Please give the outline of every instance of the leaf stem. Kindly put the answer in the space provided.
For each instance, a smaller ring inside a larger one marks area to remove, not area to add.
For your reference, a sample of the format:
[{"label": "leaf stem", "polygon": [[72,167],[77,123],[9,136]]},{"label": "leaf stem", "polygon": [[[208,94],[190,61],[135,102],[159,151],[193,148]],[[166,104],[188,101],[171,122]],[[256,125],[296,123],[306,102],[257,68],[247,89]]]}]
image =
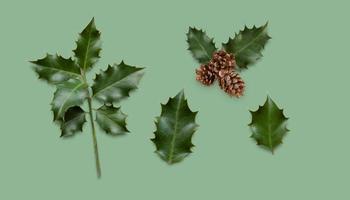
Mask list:
[{"label": "leaf stem", "polygon": [[100,178],[101,176],[101,170],[99,157],[98,148],[97,140],[96,135],[95,127],[93,118],[92,109],[92,101],[90,96],[88,99],[89,113],[90,119],[92,130],[92,135],[94,151],[95,157],[96,167],[97,177]]},{"label": "leaf stem", "polygon": [[[90,119],[92,131],[92,136],[94,152],[96,168],[97,176],[99,179],[101,176],[101,169],[99,157],[98,146],[95,127],[93,116],[92,99],[89,89],[88,88],[89,97],[87,98],[88,102],[88,106]],[[85,84],[88,85],[86,78],[85,71],[81,69],[81,76]]]}]

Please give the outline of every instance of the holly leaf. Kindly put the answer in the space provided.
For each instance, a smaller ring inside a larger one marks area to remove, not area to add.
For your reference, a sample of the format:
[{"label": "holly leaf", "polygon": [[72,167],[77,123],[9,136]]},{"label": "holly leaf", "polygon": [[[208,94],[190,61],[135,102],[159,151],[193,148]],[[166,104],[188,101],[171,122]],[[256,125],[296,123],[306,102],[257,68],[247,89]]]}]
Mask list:
[{"label": "holly leaf", "polygon": [[75,50],[73,50],[79,66],[84,72],[90,70],[100,57],[99,54],[101,50],[100,46],[100,33],[96,28],[94,21],[94,17],[90,22],[80,34],[80,36],[77,42],[76,41],[77,46]]},{"label": "holly leaf", "polygon": [[35,64],[34,69],[38,75],[40,80],[41,79],[45,80],[49,83],[54,84],[58,84],[72,78],[76,79],[80,77],[80,71],[78,67],[72,59],[70,58],[67,59],[61,56],[57,55],[53,55],[47,54],[44,58],[36,60],[37,61],[31,61],[31,63]]},{"label": "holly leaf", "polygon": [[96,121],[99,125],[107,134],[114,135],[121,135],[126,133],[130,131],[126,128],[126,122],[125,122],[127,115],[122,112],[121,113],[120,107],[115,107],[112,105],[103,105],[103,106],[96,110]]},{"label": "holly leaf", "polygon": [[269,150],[273,153],[276,147],[280,145],[285,134],[289,131],[286,126],[287,126],[287,122],[288,118],[283,115],[283,110],[278,108],[277,106],[270,97],[266,97],[268,98],[263,106],[259,106],[258,110],[254,112],[250,111],[252,115],[252,121],[249,125],[251,129],[252,133],[251,137],[257,141],[257,144]]},{"label": "holly leaf", "polygon": [[170,164],[176,163],[182,161],[185,157],[191,153],[191,148],[194,146],[191,141],[193,134],[196,130],[198,126],[195,122],[195,119],[197,112],[192,112],[188,106],[187,101],[185,97],[184,91],[180,91],[174,98],[169,98],[169,101],[165,105],[161,104],[162,108],[161,115],[157,118],[156,123],[157,130],[154,132],[155,138],[151,139],[154,143],[156,147],[156,153],[165,161]]},{"label": "holly leaf", "polygon": [[260,27],[256,27],[250,28],[246,27],[232,38],[229,38],[228,42],[222,44],[225,51],[234,54],[236,60],[237,66],[241,69],[247,68],[247,66],[253,64],[263,56],[261,52],[269,39],[272,39],[267,33],[267,28],[268,22],[266,24]]},{"label": "holly leaf", "polygon": [[55,93],[54,92],[54,97],[52,103],[51,103],[53,114],[54,112],[54,121],[64,119],[65,112],[71,107],[81,105],[88,96],[87,84],[79,80],[71,79],[67,81],[61,84],[57,85],[57,89]]},{"label": "holly leaf", "polygon": [[123,61],[118,65],[108,66],[107,70],[101,72],[100,74],[96,75],[92,89],[93,93],[93,97],[103,103],[110,104],[114,102],[119,102],[120,100],[129,96],[130,91],[136,89],[139,82],[143,74],[138,72],[144,68],[139,68],[132,66],[126,65]]},{"label": "holly leaf", "polygon": [[213,41],[213,38],[209,38],[204,31],[195,28],[190,27],[188,32],[187,35],[187,42],[189,46],[188,49],[192,54],[192,55],[199,63],[204,64],[210,61],[213,53],[218,50],[217,49]]},{"label": "holly leaf", "polygon": [[71,136],[78,132],[82,132],[82,130],[83,126],[86,121],[85,114],[85,112],[81,107],[77,106],[73,106],[75,107],[71,107],[65,112],[63,121],[61,123],[61,137],[66,137]]}]

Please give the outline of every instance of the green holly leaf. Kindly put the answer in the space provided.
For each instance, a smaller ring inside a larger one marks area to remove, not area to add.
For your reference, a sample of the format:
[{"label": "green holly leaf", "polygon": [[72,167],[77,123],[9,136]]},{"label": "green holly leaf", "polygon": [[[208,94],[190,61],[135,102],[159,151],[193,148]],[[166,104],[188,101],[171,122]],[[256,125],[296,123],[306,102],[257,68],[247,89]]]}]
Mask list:
[{"label": "green holly leaf", "polygon": [[189,46],[188,49],[192,54],[192,55],[199,63],[204,64],[210,61],[213,53],[218,50],[217,49],[213,41],[213,38],[209,38],[204,31],[195,28],[190,27],[188,32],[187,35],[187,41]]},{"label": "green holly leaf", "polygon": [[73,106],[75,107],[71,107],[65,112],[63,121],[61,123],[61,128],[62,134],[61,132],[61,137],[66,137],[71,136],[78,132],[82,132],[82,130],[83,126],[86,121],[85,114],[86,114],[84,110],[81,107],[77,106]]},{"label": "green holly leaf", "polygon": [[73,50],[77,59],[78,64],[83,71],[85,72],[89,70],[90,70],[100,57],[99,54],[101,50],[100,45],[100,32],[97,30],[94,21],[94,17],[90,22],[80,34],[80,36],[77,42],[76,41],[77,46],[75,50]]},{"label": "green holly leaf", "polygon": [[132,66],[126,65],[123,61],[118,65],[108,66],[107,70],[104,71],[97,75],[94,81],[92,88],[93,93],[93,97],[103,103],[110,103],[119,102],[120,100],[129,96],[130,91],[136,89],[139,82],[143,74],[138,72],[144,68],[139,68]]},{"label": "green holly leaf", "polygon": [[277,106],[270,97],[266,97],[268,98],[263,106],[259,106],[258,110],[254,112],[250,111],[252,115],[252,121],[249,125],[253,134],[250,136],[257,141],[257,144],[269,150],[273,153],[276,147],[280,145],[285,134],[289,131],[286,126],[287,126],[287,122],[288,118],[283,115],[283,110],[278,108]]},{"label": "green holly leaf", "polygon": [[122,112],[121,113],[120,107],[115,107],[112,105],[104,105],[98,109],[96,113],[96,121],[99,125],[107,134],[116,135],[121,135],[126,133],[129,132],[126,126],[126,122],[125,122],[127,115]]},{"label": "green holly leaf", "polygon": [[240,69],[247,68],[247,66],[253,64],[262,57],[261,51],[263,50],[267,42],[267,41],[272,38],[268,35],[267,30],[268,22],[266,24],[258,28],[254,26],[250,29],[246,27],[232,38],[229,38],[228,42],[223,44],[224,51],[231,53],[235,55],[237,65]]},{"label": "green holly leaf", "polygon": [[65,113],[70,107],[77,106],[81,105],[88,96],[88,91],[86,83],[83,82],[79,80],[71,79],[61,84],[57,85],[57,89],[54,95],[54,96],[53,100],[51,104],[52,106],[52,110],[54,114],[54,120],[60,120],[64,118]]},{"label": "green holly leaf", "polygon": [[197,112],[192,112],[188,106],[187,101],[185,97],[184,91],[180,91],[174,98],[169,98],[169,101],[165,105],[161,104],[162,106],[161,116],[157,118],[156,123],[157,130],[154,132],[155,138],[151,139],[154,143],[156,147],[156,153],[165,161],[170,164],[176,163],[182,161],[185,157],[191,153],[191,148],[194,146],[191,141],[193,134],[196,130],[198,126],[195,122],[195,119]]},{"label": "green holly leaf", "polygon": [[58,84],[63,82],[71,78],[78,79],[80,76],[80,70],[73,60],[70,58],[67,59],[61,56],[57,55],[53,55],[47,54],[44,58],[36,60],[37,61],[31,61],[31,63],[35,64],[34,69],[39,76],[39,80],[40,79],[46,80],[49,83],[54,84]]}]

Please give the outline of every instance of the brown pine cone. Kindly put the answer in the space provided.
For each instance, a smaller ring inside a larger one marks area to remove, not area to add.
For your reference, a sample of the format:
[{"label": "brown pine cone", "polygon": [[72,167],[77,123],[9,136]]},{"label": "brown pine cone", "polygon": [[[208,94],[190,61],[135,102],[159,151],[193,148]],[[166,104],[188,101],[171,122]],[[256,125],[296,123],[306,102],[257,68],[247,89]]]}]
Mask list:
[{"label": "brown pine cone", "polygon": [[243,95],[244,89],[244,82],[239,75],[239,74],[231,70],[221,70],[218,74],[219,80],[219,84],[221,89],[231,96],[234,96],[239,97]]},{"label": "brown pine cone", "polygon": [[219,50],[221,51],[214,52],[212,56],[212,58],[208,64],[209,69],[210,69],[217,75],[219,72],[220,71],[224,69],[231,70],[231,71],[235,69],[236,64],[234,55],[226,52],[223,50]]},{"label": "brown pine cone", "polygon": [[209,69],[208,65],[206,65],[202,64],[197,70],[196,68],[196,80],[200,81],[203,84],[208,86],[212,84],[215,80],[215,74]]}]

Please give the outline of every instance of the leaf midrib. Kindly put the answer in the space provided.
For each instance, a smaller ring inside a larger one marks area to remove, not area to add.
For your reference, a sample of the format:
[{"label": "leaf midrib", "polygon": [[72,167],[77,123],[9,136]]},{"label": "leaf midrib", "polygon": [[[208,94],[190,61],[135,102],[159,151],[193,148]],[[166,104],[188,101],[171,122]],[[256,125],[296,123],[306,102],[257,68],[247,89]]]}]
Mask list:
[{"label": "leaf midrib", "polygon": [[83,115],[87,114],[84,112],[83,112],[79,114],[68,121],[64,122],[67,124],[71,124],[72,123]]},{"label": "leaf midrib", "polygon": [[78,90],[79,88],[85,84],[86,83],[80,83],[80,84],[73,88],[70,94],[65,98],[58,111],[57,116],[60,116],[62,111],[63,107],[71,96],[72,96],[74,92]]},{"label": "leaf midrib", "polygon": [[57,68],[50,67],[46,66],[40,65],[40,67],[45,68],[52,69],[50,70],[55,70],[61,72],[70,74],[75,76],[80,77],[80,74],[78,73],[76,73],[69,71],[64,70]]},{"label": "leaf midrib", "polygon": [[194,33],[194,38],[199,45],[202,50],[204,51],[208,59],[210,60],[211,58],[206,49],[205,47],[204,49],[204,47],[200,42],[196,35]]},{"label": "leaf midrib", "polygon": [[268,138],[269,146],[271,150],[272,151],[273,151],[272,142],[271,126],[271,120],[270,122],[271,118],[271,110],[269,105],[267,112],[267,117],[268,123],[267,123],[268,125],[267,130],[268,128],[267,132],[268,130]]},{"label": "leaf midrib", "polygon": [[236,50],[235,55],[237,55],[244,50],[258,39],[264,31],[265,30],[265,26],[261,31],[254,39],[249,42],[244,46],[237,51]]},{"label": "leaf midrib", "polygon": [[139,70],[136,71],[131,73],[123,77],[123,78],[116,81],[111,84],[108,85],[104,87],[92,95],[92,97],[94,97],[101,92],[108,89],[108,88],[112,87],[116,84],[122,81],[131,75],[138,72]]},{"label": "leaf midrib", "polygon": [[86,70],[86,66],[87,60],[88,50],[90,47],[91,39],[92,25],[89,27],[88,38],[87,47],[85,52],[83,64],[83,69],[85,73]]},{"label": "leaf midrib", "polygon": [[106,118],[114,123],[118,124],[120,126],[118,122],[116,121],[114,121],[114,119],[108,116],[111,116],[102,111],[97,110],[97,114],[98,113],[106,117]]},{"label": "leaf midrib", "polygon": [[169,154],[168,159],[168,163],[172,163],[173,159],[173,157],[175,145],[178,129],[179,112],[182,102],[183,94],[181,94],[180,98],[179,96],[179,101],[177,105],[175,115],[175,119],[174,130],[172,140],[170,144]]}]

